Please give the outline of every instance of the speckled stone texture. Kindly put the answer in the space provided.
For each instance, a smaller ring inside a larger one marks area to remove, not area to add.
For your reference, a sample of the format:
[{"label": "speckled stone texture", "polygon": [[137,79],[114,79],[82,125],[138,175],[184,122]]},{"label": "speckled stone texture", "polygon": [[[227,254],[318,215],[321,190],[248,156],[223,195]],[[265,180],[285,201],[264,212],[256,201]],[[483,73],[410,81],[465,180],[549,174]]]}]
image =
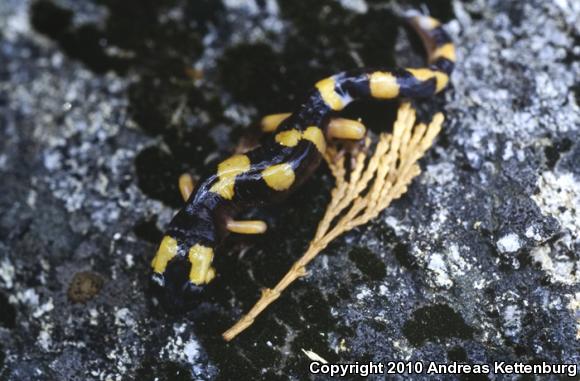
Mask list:
[{"label": "speckled stone texture", "polygon": [[[319,78],[347,68],[395,64],[420,65],[423,57],[419,42],[394,16],[395,3],[377,0],[221,0],[1,0],[0,15],[0,380],[73,380],[308,379],[306,349],[330,361],[428,360],[442,362],[488,363],[496,360],[580,364],[580,222],[580,28],[580,3],[573,0],[494,0],[410,2],[443,20],[458,46],[458,64],[449,90],[441,97],[416,103],[425,118],[442,109],[448,118],[437,143],[422,161],[423,172],[406,194],[372,223],[337,240],[312,265],[309,276],[293,285],[249,330],[227,345],[219,335],[255,302],[261,287],[272,286],[303,252],[327,202],[332,179],[325,167],[286,203],[250,213],[267,220],[271,228],[266,236],[227,240],[215,259],[218,275],[200,308],[180,316],[168,316],[156,303],[148,283],[150,261],[162,230],[181,203],[175,180],[185,170],[201,177],[268,113],[291,111],[305,91]],[[358,116],[375,132],[387,129],[394,118],[396,103],[356,104],[345,115]],[[500,379],[492,374],[462,379]]]}]

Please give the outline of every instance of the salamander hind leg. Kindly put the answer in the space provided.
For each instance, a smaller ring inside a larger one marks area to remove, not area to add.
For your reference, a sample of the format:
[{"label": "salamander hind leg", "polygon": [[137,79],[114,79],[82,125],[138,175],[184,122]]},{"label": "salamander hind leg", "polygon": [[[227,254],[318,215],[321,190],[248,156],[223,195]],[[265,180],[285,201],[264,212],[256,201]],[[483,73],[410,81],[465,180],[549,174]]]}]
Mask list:
[{"label": "salamander hind leg", "polygon": [[342,118],[332,118],[329,123],[326,132],[328,137],[337,139],[354,140],[360,140],[365,136],[366,132],[366,127],[361,122],[354,120]]},{"label": "salamander hind leg", "polygon": [[267,229],[267,225],[264,221],[258,220],[247,220],[243,221],[233,220],[229,220],[226,224],[227,230],[233,233],[242,234],[261,234],[265,233]]}]

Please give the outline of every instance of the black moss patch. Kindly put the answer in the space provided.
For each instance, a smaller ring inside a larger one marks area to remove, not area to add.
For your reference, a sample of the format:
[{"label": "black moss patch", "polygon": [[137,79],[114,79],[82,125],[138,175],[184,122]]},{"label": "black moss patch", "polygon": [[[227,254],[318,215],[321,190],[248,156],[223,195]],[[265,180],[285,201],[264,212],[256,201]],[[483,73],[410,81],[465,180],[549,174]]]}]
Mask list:
[{"label": "black moss patch", "polygon": [[113,70],[118,72],[123,73],[128,69],[130,60],[123,58],[114,57],[107,54],[102,44],[105,35],[93,25],[87,24],[76,27],[71,26],[72,14],[69,10],[64,9],[49,1],[41,0],[32,4],[31,13],[31,24],[38,31],[55,40],[67,55],[82,62],[89,68],[97,73],[103,73],[109,70]]},{"label": "black moss patch", "polygon": [[553,169],[557,163],[561,156],[563,154],[569,151],[572,146],[573,142],[567,138],[563,138],[544,148],[544,152],[546,159],[546,165],[549,169]]},{"label": "black moss patch", "polygon": [[467,362],[468,359],[466,351],[462,348],[458,346],[457,346],[448,350],[447,354],[450,362],[458,362],[463,363]]},{"label": "black moss patch", "polygon": [[134,226],[133,231],[137,237],[154,244],[158,244],[162,238],[162,232],[158,228],[156,224],[156,218],[149,219],[142,219]]},{"label": "black moss patch", "polygon": [[404,267],[409,270],[414,270],[418,268],[415,257],[411,254],[410,249],[408,245],[404,243],[399,243],[393,248],[393,253],[398,262]]},{"label": "black moss patch", "polygon": [[219,156],[208,162],[205,158],[215,149],[215,145],[206,134],[202,134],[200,130],[182,133],[178,131],[170,132],[165,135],[168,150],[158,146],[152,146],[144,149],[137,156],[135,162],[138,181],[139,186],[144,193],[151,197],[162,201],[168,205],[179,208],[183,203],[178,188],[178,179],[180,175],[187,172],[196,176],[208,175],[214,168]]},{"label": "black moss patch", "polygon": [[0,292],[0,326],[11,329],[15,328],[16,322],[16,311],[13,305],[9,303],[8,299],[6,295]]},{"label": "black moss patch", "polygon": [[[219,61],[219,70],[223,84],[234,97],[239,101],[246,104],[251,104],[261,110],[266,110],[278,108],[279,112],[291,110],[288,105],[283,103],[287,98],[281,94],[281,85],[284,81],[283,64],[282,58],[273,51],[271,47],[265,44],[243,44],[228,49]],[[271,104],[277,100],[278,104]]]},{"label": "black moss patch", "polygon": [[350,259],[354,262],[357,268],[367,277],[371,280],[379,280],[383,279],[386,275],[386,266],[380,259],[377,255],[368,249],[363,247],[356,247],[350,251],[348,255]]},{"label": "black moss patch", "polygon": [[31,24],[38,32],[42,33],[51,38],[57,40],[65,38],[66,35],[71,24],[73,13],[66,9],[60,7],[49,1],[38,1],[33,4],[31,10]]},{"label": "black moss patch", "polygon": [[144,193],[151,197],[162,201],[169,205],[176,207],[181,206],[183,202],[180,196],[178,185],[178,178],[184,172],[179,169],[183,166],[173,156],[163,151],[156,147],[149,147],[140,152],[136,159],[136,166],[137,178],[139,186]]},{"label": "black moss patch", "polygon": [[473,332],[473,328],[467,325],[461,315],[448,306],[443,304],[436,304],[417,309],[413,314],[413,318],[405,323],[403,328],[403,332],[406,337],[413,345],[418,346],[422,345],[425,341],[438,341],[453,338],[468,339],[472,337]]}]

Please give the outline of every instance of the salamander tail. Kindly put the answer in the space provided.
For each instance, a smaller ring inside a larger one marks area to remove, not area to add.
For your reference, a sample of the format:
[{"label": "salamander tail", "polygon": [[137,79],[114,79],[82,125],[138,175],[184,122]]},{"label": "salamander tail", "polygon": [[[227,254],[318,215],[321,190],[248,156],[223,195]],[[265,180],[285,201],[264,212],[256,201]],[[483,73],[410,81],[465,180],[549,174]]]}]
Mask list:
[{"label": "salamander tail", "polygon": [[340,111],[354,100],[369,99],[425,98],[441,92],[447,85],[455,64],[455,46],[439,21],[431,17],[412,12],[405,15],[405,17],[421,38],[426,48],[428,65],[420,68],[397,68],[359,69],[340,73],[324,79],[315,84],[315,99],[321,99],[329,110]]},{"label": "salamander tail", "polygon": [[415,11],[410,11],[405,15],[409,23],[421,38],[427,52],[427,57],[429,64],[433,67],[449,76],[453,70],[456,59],[455,47],[448,34],[447,34],[438,20],[428,16],[422,15]]}]

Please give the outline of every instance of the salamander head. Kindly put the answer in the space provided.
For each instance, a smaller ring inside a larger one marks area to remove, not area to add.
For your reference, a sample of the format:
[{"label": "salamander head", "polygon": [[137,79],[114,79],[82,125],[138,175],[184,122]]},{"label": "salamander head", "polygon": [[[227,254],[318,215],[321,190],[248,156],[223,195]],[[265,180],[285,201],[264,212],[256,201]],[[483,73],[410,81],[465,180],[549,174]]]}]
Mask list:
[{"label": "salamander head", "polygon": [[199,243],[186,246],[167,234],[162,240],[158,250],[151,263],[153,271],[152,279],[160,292],[162,304],[170,311],[179,310],[197,304],[205,285],[215,277],[215,271],[211,264],[213,260],[214,252],[213,248]]}]

